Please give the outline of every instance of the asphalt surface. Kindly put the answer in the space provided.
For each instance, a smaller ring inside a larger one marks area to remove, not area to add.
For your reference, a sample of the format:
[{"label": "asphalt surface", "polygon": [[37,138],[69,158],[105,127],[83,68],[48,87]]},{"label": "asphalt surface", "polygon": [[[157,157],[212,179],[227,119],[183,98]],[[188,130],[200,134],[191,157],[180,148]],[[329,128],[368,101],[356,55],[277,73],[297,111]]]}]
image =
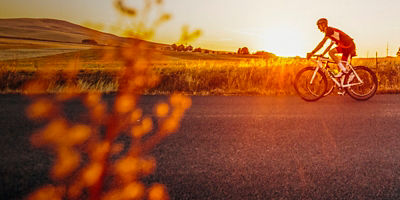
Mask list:
[{"label": "asphalt surface", "polygon": [[[358,102],[349,97],[331,96],[312,103],[306,102],[295,96],[279,97],[192,97],[192,106],[183,119],[179,132],[163,140],[152,152],[157,161],[157,171],[143,181],[150,183],[159,182],[167,186],[171,199],[400,199],[400,95],[377,95],[368,101]],[[0,199],[19,199],[32,191],[39,186],[50,182],[47,172],[52,161],[51,156],[45,150],[32,148],[29,143],[29,135],[41,124],[34,124],[25,118],[24,109],[30,100],[25,97],[17,95],[0,95]],[[149,114],[154,104],[167,98],[160,96],[142,97],[141,107]],[[78,102],[70,102],[67,106],[68,110],[67,114],[73,119],[83,109]],[[106,101],[112,101],[112,96],[106,96]]]}]

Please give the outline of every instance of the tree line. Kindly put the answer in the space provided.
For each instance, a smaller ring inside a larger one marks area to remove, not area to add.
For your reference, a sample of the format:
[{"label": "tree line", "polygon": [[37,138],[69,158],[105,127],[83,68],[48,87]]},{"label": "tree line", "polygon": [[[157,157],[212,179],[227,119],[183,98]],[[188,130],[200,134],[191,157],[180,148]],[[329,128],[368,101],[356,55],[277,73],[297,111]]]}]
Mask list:
[{"label": "tree line", "polygon": [[[249,55],[250,53],[248,47],[243,47],[238,49],[237,52],[221,52],[205,49],[199,48],[201,47],[195,48],[190,45],[186,46],[182,44],[178,45],[177,44],[173,44],[165,48],[168,50],[170,50],[184,52],[193,52],[208,53],[217,54],[221,53],[228,54],[232,54]],[[258,51],[252,54],[253,55],[258,55],[268,57],[276,57],[276,55],[272,53],[263,51]]]}]

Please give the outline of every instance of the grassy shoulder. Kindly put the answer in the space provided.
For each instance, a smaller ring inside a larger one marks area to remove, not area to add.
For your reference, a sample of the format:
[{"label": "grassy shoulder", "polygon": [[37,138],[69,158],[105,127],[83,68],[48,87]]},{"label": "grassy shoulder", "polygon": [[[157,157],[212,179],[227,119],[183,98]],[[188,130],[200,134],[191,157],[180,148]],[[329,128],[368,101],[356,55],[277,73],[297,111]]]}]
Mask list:
[{"label": "grassy shoulder", "polygon": [[[309,61],[299,58],[264,58],[260,56],[249,55],[209,54],[189,52],[161,51],[152,52],[153,56],[149,65],[159,77],[159,84],[155,87],[146,91],[147,94],[169,94],[177,91],[192,95],[294,95],[293,83],[295,75],[302,68],[313,64]],[[80,92],[95,91],[108,93],[117,91],[119,84],[119,76],[123,61],[116,59],[119,55],[114,55],[114,48],[94,48],[93,49],[83,50],[55,55],[4,61],[0,62],[0,92],[5,93],[24,93],[24,85],[29,82],[39,77],[49,82],[48,92],[64,92],[72,82],[78,88]],[[377,66],[374,59],[354,59],[353,65],[363,65],[371,68],[377,73],[379,84],[378,93],[400,93],[400,58],[383,58],[378,60]],[[45,71],[52,71],[44,77],[40,75]],[[75,71],[73,76],[69,75],[71,70]]]}]

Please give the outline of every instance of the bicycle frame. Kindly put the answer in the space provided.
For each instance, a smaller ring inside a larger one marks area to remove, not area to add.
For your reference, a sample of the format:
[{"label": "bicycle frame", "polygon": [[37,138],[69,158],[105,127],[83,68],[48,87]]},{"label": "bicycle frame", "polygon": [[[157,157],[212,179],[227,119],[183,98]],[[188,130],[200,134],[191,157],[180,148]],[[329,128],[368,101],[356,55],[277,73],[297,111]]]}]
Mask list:
[{"label": "bicycle frame", "polygon": [[[353,73],[357,79],[358,82],[349,84],[344,84],[344,77],[346,76],[343,76],[339,79],[341,79],[340,83],[333,75],[332,72],[328,71],[327,68],[329,67],[328,63],[335,63],[328,58],[320,56],[316,56],[317,58],[318,59],[313,59],[317,64],[318,67],[316,67],[312,77],[310,81],[310,84],[312,84],[319,69],[321,69],[326,75],[326,73],[329,74],[329,78],[340,88],[344,88],[363,84],[363,82],[362,80],[354,69],[350,62],[346,62],[346,66],[351,69],[349,73]],[[349,60],[351,59],[350,57]]]}]

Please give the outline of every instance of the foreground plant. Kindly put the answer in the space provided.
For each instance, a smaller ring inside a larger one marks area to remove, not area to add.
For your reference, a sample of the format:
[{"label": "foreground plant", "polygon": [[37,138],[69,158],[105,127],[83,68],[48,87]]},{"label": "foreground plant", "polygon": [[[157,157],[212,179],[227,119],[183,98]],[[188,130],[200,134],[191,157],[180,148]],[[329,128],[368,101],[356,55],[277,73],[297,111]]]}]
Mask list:
[{"label": "foreground plant", "polygon": [[[47,98],[39,98],[29,107],[27,113],[30,118],[42,120],[49,120],[48,124],[31,137],[32,143],[38,147],[47,147],[55,153],[55,162],[51,169],[50,175],[55,184],[42,187],[30,195],[30,199],[79,199],[83,198],[98,199],[141,199],[146,197],[150,199],[169,199],[165,187],[160,184],[155,184],[148,188],[139,180],[155,171],[156,162],[154,158],[149,155],[149,151],[163,138],[176,131],[186,109],[190,107],[191,101],[187,97],[177,94],[171,96],[169,103],[161,103],[155,106],[154,114],[158,119],[158,129],[153,132],[153,120],[149,117],[143,116],[141,109],[137,107],[137,97],[122,92],[117,95],[114,108],[111,112],[107,112],[106,107],[99,94],[93,93],[77,97],[81,97],[90,115],[89,123],[73,123],[61,116],[59,105],[62,101],[59,95],[53,99]],[[132,144],[125,146],[115,140],[122,135],[127,135]],[[104,136],[99,129],[106,129]],[[113,156],[119,157],[115,161],[111,160]]]},{"label": "foreground plant", "polygon": [[[185,111],[191,106],[191,99],[180,94],[174,94],[169,98],[169,102],[159,103],[154,108],[155,121],[149,116],[144,115],[142,109],[137,106],[141,94],[148,88],[154,87],[158,82],[158,78],[152,71],[148,65],[152,50],[143,42],[138,40],[122,48],[118,48],[113,56],[123,57],[124,65],[119,76],[119,87],[113,105],[109,106],[103,101],[101,93],[91,92],[84,94],[80,94],[76,83],[72,81],[77,72],[76,63],[68,73],[68,78],[64,92],[52,95],[42,95],[49,87],[50,82],[46,81],[49,71],[43,70],[37,78],[26,86],[25,91],[35,99],[27,110],[27,116],[46,125],[31,136],[31,141],[34,146],[48,149],[54,152],[54,163],[49,174],[53,183],[40,188],[29,195],[28,199],[168,199],[167,189],[161,184],[156,183],[149,186],[141,182],[142,178],[154,172],[156,165],[156,161],[148,152],[165,137],[175,132],[178,128]],[[87,112],[87,118],[82,122],[73,122],[67,118],[63,112],[64,103],[72,99],[81,101]],[[136,10],[125,6],[122,1],[116,1],[116,6],[121,12],[130,16],[136,16]],[[130,144],[119,143],[117,139],[122,136],[129,138]],[[154,2],[147,0],[146,9],[161,3],[159,0]],[[166,18],[164,13],[160,18],[162,22]],[[151,33],[146,29],[145,34]]]}]

